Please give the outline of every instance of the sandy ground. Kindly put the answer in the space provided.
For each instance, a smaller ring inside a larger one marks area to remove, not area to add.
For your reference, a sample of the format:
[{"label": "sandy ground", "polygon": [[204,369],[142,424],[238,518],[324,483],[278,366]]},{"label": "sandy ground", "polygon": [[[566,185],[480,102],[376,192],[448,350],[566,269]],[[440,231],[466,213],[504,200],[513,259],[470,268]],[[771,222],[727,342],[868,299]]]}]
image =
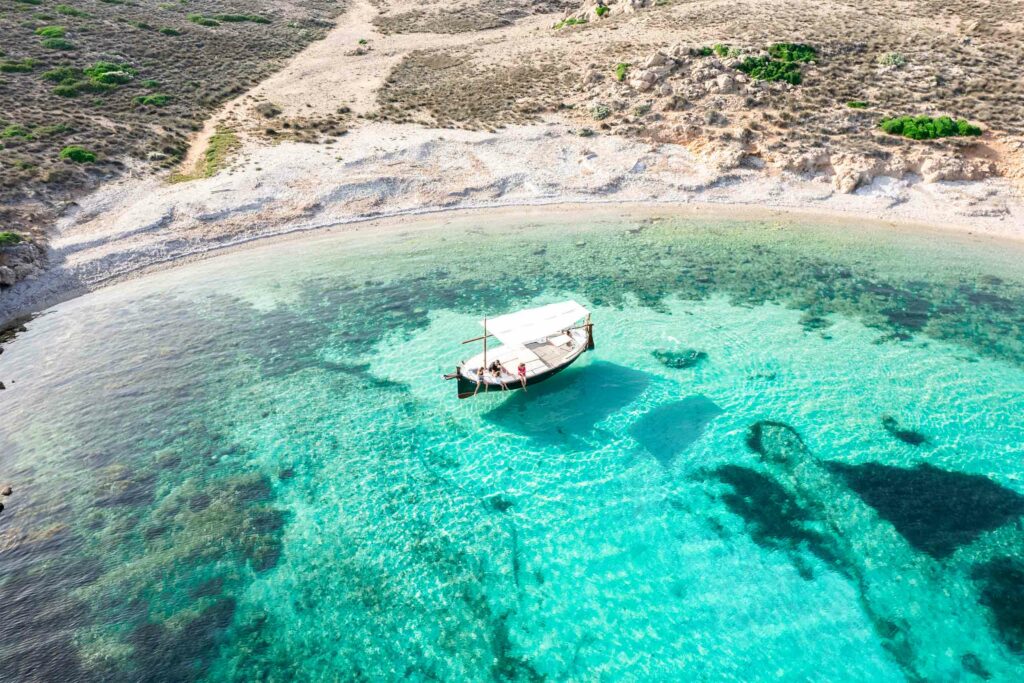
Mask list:
[{"label": "sandy ground", "polygon": [[[371,22],[377,11],[369,2],[358,2],[330,36],[299,55],[282,71],[223,108],[197,139],[191,159],[198,159],[210,131],[227,123],[241,131],[242,145],[227,169],[209,178],[174,184],[144,173],[128,177],[89,196],[61,219],[51,239],[50,268],[0,295],[0,321],[110,283],[202,254],[246,244],[262,238],[396,216],[455,210],[574,203],[689,205],[811,211],[843,218],[902,223],[920,223],[1002,239],[1024,240],[1024,206],[1008,180],[925,183],[912,174],[901,179],[881,177],[852,194],[837,193],[827,181],[748,168],[719,171],[684,145],[651,143],[617,135],[578,136],[570,124],[558,121],[506,127],[495,132],[432,128],[355,119],[348,134],[326,144],[270,141],[244,132],[260,124],[252,105],[265,100],[279,104],[287,114],[325,114],[347,105],[356,115],[373,109],[375,91],[404,53],[426,46],[451,46],[473,40],[511,40],[550,22],[552,17],[529,17],[509,27],[480,33],[380,35]],[[352,54],[360,39],[369,41],[369,54]]]}]

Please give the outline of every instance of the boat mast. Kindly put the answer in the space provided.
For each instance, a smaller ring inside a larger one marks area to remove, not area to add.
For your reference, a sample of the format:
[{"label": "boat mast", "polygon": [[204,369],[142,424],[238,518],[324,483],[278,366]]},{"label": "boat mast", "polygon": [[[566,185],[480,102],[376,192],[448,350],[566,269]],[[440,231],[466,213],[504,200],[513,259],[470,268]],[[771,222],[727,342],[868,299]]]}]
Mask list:
[{"label": "boat mast", "polygon": [[488,335],[487,328],[487,320],[486,316],[483,320],[484,333],[483,338],[483,367],[487,368],[487,339]]}]

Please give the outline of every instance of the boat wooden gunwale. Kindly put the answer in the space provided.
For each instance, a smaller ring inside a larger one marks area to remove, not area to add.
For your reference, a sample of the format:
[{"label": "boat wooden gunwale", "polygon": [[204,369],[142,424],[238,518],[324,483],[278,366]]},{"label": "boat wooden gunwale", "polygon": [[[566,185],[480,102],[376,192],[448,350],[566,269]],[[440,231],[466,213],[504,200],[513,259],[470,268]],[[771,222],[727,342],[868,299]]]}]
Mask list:
[{"label": "boat wooden gunwale", "polygon": [[[458,364],[454,372],[444,376],[446,380],[457,379],[457,395],[461,399],[492,391],[512,391],[526,388],[548,379],[572,364],[587,351],[594,349],[593,328],[589,311],[575,301],[570,300],[482,320],[484,334],[461,343],[483,342],[482,352]],[[495,376],[489,369],[496,360],[504,371]],[[526,367],[525,383],[516,373],[520,362]],[[497,347],[488,347],[488,339],[496,339],[503,344]]]}]

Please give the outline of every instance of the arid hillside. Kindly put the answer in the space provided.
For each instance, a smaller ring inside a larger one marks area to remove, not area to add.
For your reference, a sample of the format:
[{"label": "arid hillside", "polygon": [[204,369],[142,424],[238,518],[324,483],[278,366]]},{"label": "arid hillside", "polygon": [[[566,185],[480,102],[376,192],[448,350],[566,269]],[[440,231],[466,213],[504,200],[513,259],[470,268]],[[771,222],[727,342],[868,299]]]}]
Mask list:
[{"label": "arid hillside", "polygon": [[123,0],[21,0],[4,2],[0,10],[0,200],[0,230],[16,230],[27,239],[39,234],[67,202],[128,168],[154,172],[174,165],[186,149],[189,138],[218,104],[250,87],[311,41],[322,38],[345,3],[337,0],[231,0],[194,0],[164,3]]}]

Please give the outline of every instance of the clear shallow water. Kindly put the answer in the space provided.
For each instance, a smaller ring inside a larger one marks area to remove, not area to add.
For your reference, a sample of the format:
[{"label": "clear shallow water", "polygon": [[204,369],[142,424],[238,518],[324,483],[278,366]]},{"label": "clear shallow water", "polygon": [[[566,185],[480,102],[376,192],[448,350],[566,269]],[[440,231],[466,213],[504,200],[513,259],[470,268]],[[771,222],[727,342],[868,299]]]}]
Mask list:
[{"label": "clear shallow water", "polygon": [[[142,680],[1016,680],[1024,669],[1024,481],[1024,280],[1019,251],[994,243],[759,223],[626,217],[599,221],[487,225],[465,218],[443,228],[276,244],[195,264],[69,302],[38,318],[0,356],[0,476],[16,487],[0,519],[0,655],[7,679]],[[440,376],[458,361],[480,315],[571,297],[594,308],[598,349],[563,374],[528,393],[460,401]]]}]

